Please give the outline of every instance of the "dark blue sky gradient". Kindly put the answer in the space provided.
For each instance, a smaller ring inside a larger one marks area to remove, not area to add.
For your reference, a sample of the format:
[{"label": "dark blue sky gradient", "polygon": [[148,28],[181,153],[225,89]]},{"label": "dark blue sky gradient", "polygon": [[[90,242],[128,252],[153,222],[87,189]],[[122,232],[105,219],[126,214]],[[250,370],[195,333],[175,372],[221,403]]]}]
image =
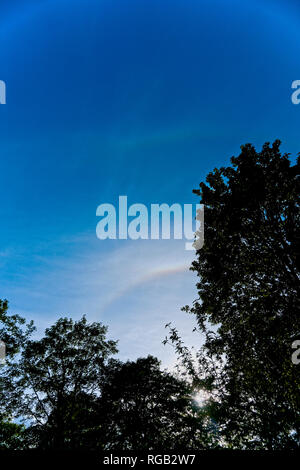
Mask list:
[{"label": "dark blue sky gradient", "polygon": [[[259,148],[265,141],[283,140],[283,149],[296,155],[299,150],[300,108],[291,103],[291,82],[300,78],[300,9],[297,1],[169,0],[53,0],[9,1],[1,2],[0,37],[0,78],[7,83],[7,106],[0,106],[1,214],[0,250],[1,254],[0,297],[8,297],[13,307],[37,316],[55,314],[62,304],[55,303],[52,292],[47,291],[47,271],[55,277],[54,258],[65,262],[88,251],[98,257],[125,246],[122,242],[101,242],[95,237],[96,207],[103,202],[116,203],[120,194],[128,195],[129,203],[183,203],[198,202],[191,192],[212,168],[229,163],[230,156],[238,154],[241,143],[252,142]],[[66,307],[74,289],[71,278],[68,290],[64,292]],[[42,299],[34,301],[32,287],[37,291],[44,292]]]}]

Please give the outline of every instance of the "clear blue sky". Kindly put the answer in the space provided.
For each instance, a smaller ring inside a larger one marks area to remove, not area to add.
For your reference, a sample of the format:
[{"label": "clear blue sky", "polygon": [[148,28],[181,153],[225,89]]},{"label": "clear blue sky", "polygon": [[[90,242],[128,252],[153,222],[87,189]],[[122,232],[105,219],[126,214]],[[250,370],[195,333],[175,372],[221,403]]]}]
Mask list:
[{"label": "clear blue sky", "polygon": [[90,320],[99,320],[109,325],[111,336],[120,339],[121,356],[133,358],[150,353],[156,354],[168,364],[172,359],[171,352],[160,345],[164,335],[164,323],[173,320],[190,341],[198,342],[199,338],[190,339],[192,320],[180,311],[180,307],[193,301],[196,296],[195,278],[187,269],[194,255],[184,251],[184,243],[180,241],[101,241],[96,238],[96,207],[102,203],[116,203],[119,195],[127,195],[130,203],[198,203],[192,191],[212,168],[228,163],[231,156],[238,153],[241,143],[252,142],[259,148],[263,142],[281,138],[284,150],[295,154],[300,151],[300,106],[293,105],[290,98],[292,81],[300,78],[300,6],[297,1],[257,0],[8,0],[1,2],[0,37],[0,79],[7,83],[7,104],[0,106],[1,211],[0,252],[0,298],[7,298],[13,311],[34,319],[40,332],[60,315],[78,318],[85,312]]}]

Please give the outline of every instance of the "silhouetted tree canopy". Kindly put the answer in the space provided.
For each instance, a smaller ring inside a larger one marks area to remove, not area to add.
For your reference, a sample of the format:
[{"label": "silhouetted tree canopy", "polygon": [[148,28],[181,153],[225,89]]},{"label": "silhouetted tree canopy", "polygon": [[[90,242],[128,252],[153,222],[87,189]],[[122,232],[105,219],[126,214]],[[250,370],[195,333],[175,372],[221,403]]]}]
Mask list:
[{"label": "silhouetted tree canopy", "polygon": [[160,369],[160,362],[151,355],[146,358],[141,358],[136,361],[129,361],[125,363],[116,362],[109,369],[103,389],[100,404],[100,415],[104,416],[105,430],[108,437],[108,444],[107,449],[112,450],[117,449],[139,451],[139,450],[188,448],[195,449],[207,448],[214,445],[214,438],[210,434],[210,420],[201,411],[195,400],[193,389],[190,385],[169,373]]},{"label": "silhouetted tree canopy", "polygon": [[26,320],[18,315],[9,315],[8,310],[8,302],[0,300],[0,339],[5,345],[5,349],[6,355],[4,363],[0,363],[0,450],[5,449],[22,449],[24,445],[24,426],[13,422],[13,418],[15,409],[15,400],[11,398],[15,395],[11,381],[8,373],[9,367],[13,368],[16,363],[16,357],[21,351],[23,346],[34,330],[33,322],[26,324]]},{"label": "silhouetted tree canopy", "polygon": [[[299,246],[300,227],[299,208],[300,183],[299,178],[299,157],[296,164],[292,165],[288,155],[280,154],[280,142],[276,140],[271,147],[267,142],[259,153],[250,143],[241,147],[241,155],[231,158],[231,166],[214,169],[195,192],[205,206],[205,242],[191,268],[199,275],[198,289],[199,297],[192,306],[183,309],[195,315],[201,332],[205,335],[205,343],[199,354],[199,373],[195,376],[205,389],[210,391],[211,401],[209,405],[223,435],[224,443],[234,448],[277,449],[300,447],[300,367],[292,363],[292,342],[300,336],[299,293],[300,289],[299,274],[300,259]],[[187,354],[173,330],[173,338],[180,353]]]},{"label": "silhouetted tree canopy", "polygon": [[45,337],[34,341],[27,337],[19,353],[16,361],[7,364],[5,371],[7,381],[6,394],[2,401],[3,409],[13,410],[11,417],[23,421],[27,429],[8,420],[1,428],[9,449],[15,446],[15,435],[19,433],[19,448],[25,447],[44,449],[137,450],[148,450],[158,448],[201,448],[214,445],[216,439],[210,435],[210,420],[207,414],[202,413],[194,400],[192,387],[170,373],[161,370],[159,361],[152,356],[124,363],[110,357],[117,352],[116,342],[106,338],[107,328],[100,323],[88,323],[85,317],[78,321],[62,318],[45,331]]},{"label": "silhouetted tree canopy", "polygon": [[28,340],[22,350],[20,359],[9,371],[9,376],[14,392],[14,399],[15,415],[30,422],[29,432],[33,435],[42,434],[46,427],[51,435],[51,445],[56,448],[63,448],[68,446],[69,438],[69,422],[77,412],[78,402],[84,395],[91,399],[97,397],[102,377],[109,357],[117,352],[116,342],[106,339],[107,328],[100,323],[94,323],[88,324],[84,316],[79,322],[66,318],[59,319],[54,325],[47,329],[43,338],[35,341]]}]

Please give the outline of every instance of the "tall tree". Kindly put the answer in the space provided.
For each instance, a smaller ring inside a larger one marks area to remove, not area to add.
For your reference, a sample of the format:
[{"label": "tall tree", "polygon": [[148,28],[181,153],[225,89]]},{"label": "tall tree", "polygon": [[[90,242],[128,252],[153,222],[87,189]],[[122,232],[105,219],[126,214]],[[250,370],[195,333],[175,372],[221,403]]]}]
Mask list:
[{"label": "tall tree", "polygon": [[15,412],[20,417],[31,423],[27,433],[32,440],[31,445],[58,448],[67,448],[72,446],[72,423],[76,421],[79,409],[78,404],[84,409],[99,395],[101,380],[105,372],[105,368],[110,356],[117,352],[116,342],[106,339],[107,328],[100,323],[87,323],[85,316],[80,320],[75,322],[71,319],[61,318],[52,326],[45,331],[45,336],[41,339],[36,341],[28,340],[23,350],[19,361],[8,370],[10,379],[15,392]]},{"label": "tall tree", "polygon": [[[198,290],[199,296],[192,307],[183,309],[195,315],[200,329],[205,336],[205,343],[199,354],[199,377],[211,394],[211,409],[219,423],[225,442],[232,448],[280,449],[296,448],[300,446],[300,368],[291,361],[293,340],[300,339],[299,295],[300,289],[300,259],[299,244],[300,228],[299,205],[300,188],[299,173],[299,157],[296,164],[292,165],[288,154],[281,155],[279,140],[272,145],[267,142],[259,153],[250,143],[241,147],[240,156],[231,158],[231,166],[214,169],[195,192],[205,206],[205,242],[203,248],[197,252],[197,258],[191,267],[199,276]],[[182,352],[180,342],[177,347]]]},{"label": "tall tree", "polygon": [[16,314],[9,314],[8,309],[8,300],[0,300],[0,341],[5,342],[6,350],[6,359],[8,362],[16,356],[21,350],[26,341],[34,330],[35,328],[32,321],[26,324],[26,320],[20,316]]},{"label": "tall tree", "polygon": [[5,300],[0,300],[0,339],[1,345],[4,345],[3,351],[5,352],[5,357],[1,357],[0,368],[0,449],[14,449],[23,447],[23,441],[24,427],[14,422],[13,423],[15,401],[11,399],[15,394],[10,380],[8,376],[8,371],[10,367],[14,367],[16,357],[21,351],[24,345],[34,329],[33,323],[26,324],[26,320],[18,315],[12,315],[8,313],[8,302]]},{"label": "tall tree", "polygon": [[124,363],[116,361],[109,368],[99,404],[99,411],[104,427],[107,442],[105,448],[109,450],[122,450],[143,451],[159,449],[199,449],[214,446],[214,439],[210,432],[210,422],[201,411],[195,400],[193,388],[183,380],[166,371],[162,371],[158,359],[151,356]]}]

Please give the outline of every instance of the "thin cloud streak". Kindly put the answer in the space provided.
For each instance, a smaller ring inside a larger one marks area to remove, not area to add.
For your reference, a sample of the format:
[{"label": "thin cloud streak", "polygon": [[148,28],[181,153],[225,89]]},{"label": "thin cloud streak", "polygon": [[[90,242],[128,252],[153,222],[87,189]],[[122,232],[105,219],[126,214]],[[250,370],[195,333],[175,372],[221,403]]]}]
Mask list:
[{"label": "thin cloud streak", "polygon": [[[185,251],[182,241],[150,240],[117,242],[114,246],[111,242],[95,240],[87,248],[87,238],[84,234],[82,238],[78,237],[69,255],[55,257],[37,254],[37,265],[31,265],[27,270],[23,270],[20,281],[15,283],[14,289],[9,292],[9,284],[5,297],[11,298],[11,306],[14,311],[25,315],[28,319],[33,318],[38,328],[37,336],[42,335],[45,328],[62,316],[69,316],[77,320],[85,313],[89,321],[100,321],[109,326],[109,336],[119,340],[120,357],[128,359],[150,354],[157,355],[165,365],[174,363],[174,355],[170,348],[161,346],[166,332],[163,325],[171,321],[182,331],[190,345],[196,335],[190,335],[194,325],[194,320],[180,310],[182,306],[193,301],[196,295],[196,277],[188,270],[195,254]],[[52,252],[51,246],[43,246],[43,252]]]}]

